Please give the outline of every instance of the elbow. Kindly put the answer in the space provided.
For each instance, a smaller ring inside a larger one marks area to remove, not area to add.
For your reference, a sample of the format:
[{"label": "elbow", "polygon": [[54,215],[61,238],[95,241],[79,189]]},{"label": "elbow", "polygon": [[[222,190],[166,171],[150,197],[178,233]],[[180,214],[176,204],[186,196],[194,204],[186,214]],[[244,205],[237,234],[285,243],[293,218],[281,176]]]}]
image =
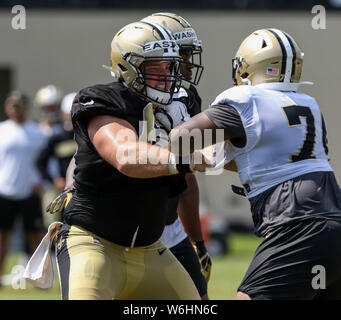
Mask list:
[{"label": "elbow", "polygon": [[127,163],[117,163],[115,166],[115,167],[120,173],[124,175],[129,176],[130,169],[130,165]]},{"label": "elbow", "polygon": [[139,178],[135,173],[136,170],[133,170],[137,167],[135,166],[137,165],[131,164],[127,162],[128,163],[122,163],[118,164],[115,166],[118,171],[122,174],[131,178]]}]

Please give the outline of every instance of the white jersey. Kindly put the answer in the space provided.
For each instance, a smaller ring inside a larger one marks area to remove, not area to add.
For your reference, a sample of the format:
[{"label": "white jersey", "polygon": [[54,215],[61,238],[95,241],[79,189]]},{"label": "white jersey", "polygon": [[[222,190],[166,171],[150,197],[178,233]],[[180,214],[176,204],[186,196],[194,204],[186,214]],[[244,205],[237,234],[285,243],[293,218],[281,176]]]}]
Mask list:
[{"label": "white jersey", "polygon": [[40,177],[35,164],[38,154],[46,141],[46,137],[37,124],[31,121],[28,121],[21,125],[9,120],[0,123],[0,196],[16,200],[24,199],[31,195],[32,187],[39,182]]},{"label": "white jersey", "polygon": [[235,159],[241,182],[249,199],[257,195],[273,186],[295,177],[311,172],[322,171],[333,171],[329,164],[325,149],[322,125],[323,121],[318,105],[314,98],[302,93],[280,91],[265,89],[255,86],[245,86],[234,87],[225,91],[218,96],[212,104],[229,105],[235,108],[240,115],[246,135],[246,145],[242,148],[234,147],[229,141],[225,146],[224,164]]}]

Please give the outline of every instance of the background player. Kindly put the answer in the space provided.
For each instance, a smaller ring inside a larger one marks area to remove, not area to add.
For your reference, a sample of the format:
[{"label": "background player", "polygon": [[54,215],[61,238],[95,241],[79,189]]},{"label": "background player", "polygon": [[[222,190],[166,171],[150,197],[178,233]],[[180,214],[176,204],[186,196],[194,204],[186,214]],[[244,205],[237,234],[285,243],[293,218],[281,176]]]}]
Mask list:
[{"label": "background player", "polygon": [[39,125],[28,119],[30,110],[30,102],[27,96],[19,91],[11,91],[5,101],[5,112],[8,119],[0,123],[0,206],[1,210],[0,215],[0,281],[3,271],[4,263],[7,255],[14,224],[17,218],[21,218],[22,224],[22,228],[28,253],[32,253],[38,245],[42,237],[43,227],[41,204],[40,197],[43,190],[42,182],[35,164],[37,158],[41,149],[46,142],[46,138]]},{"label": "background player", "polygon": [[[70,93],[65,95],[61,103],[61,111],[63,122],[62,131],[51,135],[47,142],[47,144],[42,150],[37,160],[37,166],[40,172],[42,178],[52,186],[49,191],[48,196],[50,199],[54,193],[54,197],[65,189],[67,167],[76,151],[76,145],[74,138],[73,128],[71,118],[71,111],[72,103],[76,93]],[[54,176],[50,175],[48,163],[52,160],[57,160],[57,171]],[[58,220],[61,218],[57,215],[53,216],[50,215],[44,218],[46,228],[52,222],[51,219]],[[47,198],[44,200],[43,207],[45,210]]]},{"label": "background player", "polygon": [[[187,173],[184,178],[186,179],[187,187],[180,195],[170,199],[168,209],[168,216],[166,222],[166,226],[160,239],[171,251],[183,265],[191,276],[202,298],[207,300],[207,285],[203,276],[200,271],[200,266],[195,260],[197,259],[191,241],[195,244],[206,280],[209,280],[211,265],[211,261],[204,243],[201,227],[199,213],[199,189],[195,176],[191,173]],[[169,105],[165,106],[159,106],[155,111],[155,116],[160,126],[169,133],[172,128],[187,120],[191,117],[201,112],[201,99],[194,86],[198,84],[202,74],[203,68],[201,61],[202,45],[195,31],[189,23],[182,17],[173,13],[155,13],[141,20],[145,22],[156,23],[170,30],[179,48],[179,53],[185,62],[180,63],[180,71],[182,75],[187,81],[181,84],[186,84],[186,88],[181,88],[178,92],[174,94],[173,102]],[[178,217],[178,213],[180,217],[181,223]]]}]

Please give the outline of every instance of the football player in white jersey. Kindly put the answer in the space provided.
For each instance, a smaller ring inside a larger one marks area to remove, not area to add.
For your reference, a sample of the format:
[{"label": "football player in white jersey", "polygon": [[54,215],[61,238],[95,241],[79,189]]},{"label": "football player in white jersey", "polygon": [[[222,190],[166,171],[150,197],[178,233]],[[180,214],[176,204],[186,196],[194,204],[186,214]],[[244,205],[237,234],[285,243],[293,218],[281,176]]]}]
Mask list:
[{"label": "football player in white jersey", "polygon": [[[341,192],[329,163],[325,122],[315,98],[296,91],[305,82],[300,82],[303,59],[303,53],[292,37],[283,31],[275,29],[262,29],[254,32],[243,41],[233,61],[233,79],[236,86],[221,93],[214,101],[209,108],[175,129],[170,134],[173,145],[195,129],[211,129],[216,133],[216,129],[223,129],[225,143],[216,145],[214,157],[216,168],[223,165],[226,169],[238,171],[243,188],[233,188],[238,192],[247,196],[250,201],[255,234],[265,238],[258,248],[237,293],[237,299],[341,299]],[[316,266],[323,268],[326,276],[319,285],[314,284]],[[190,151],[196,148],[193,143]]]}]

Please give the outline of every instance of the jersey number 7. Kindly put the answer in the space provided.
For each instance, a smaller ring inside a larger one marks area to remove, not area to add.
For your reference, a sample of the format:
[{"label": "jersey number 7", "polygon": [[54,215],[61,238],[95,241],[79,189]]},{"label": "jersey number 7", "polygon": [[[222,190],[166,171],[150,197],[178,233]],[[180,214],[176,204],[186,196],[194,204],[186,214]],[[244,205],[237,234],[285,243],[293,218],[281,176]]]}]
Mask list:
[{"label": "jersey number 7", "polygon": [[[292,162],[308,159],[316,158],[313,153],[315,144],[316,132],[315,123],[315,119],[312,112],[310,108],[306,106],[292,105],[288,106],[282,107],[284,112],[286,116],[290,127],[303,125],[302,124],[300,117],[305,117],[306,121],[306,128],[305,137],[302,145],[298,153],[290,156]],[[324,124],[323,117],[322,119],[323,144],[327,155],[328,151],[327,146],[326,132]]]}]

